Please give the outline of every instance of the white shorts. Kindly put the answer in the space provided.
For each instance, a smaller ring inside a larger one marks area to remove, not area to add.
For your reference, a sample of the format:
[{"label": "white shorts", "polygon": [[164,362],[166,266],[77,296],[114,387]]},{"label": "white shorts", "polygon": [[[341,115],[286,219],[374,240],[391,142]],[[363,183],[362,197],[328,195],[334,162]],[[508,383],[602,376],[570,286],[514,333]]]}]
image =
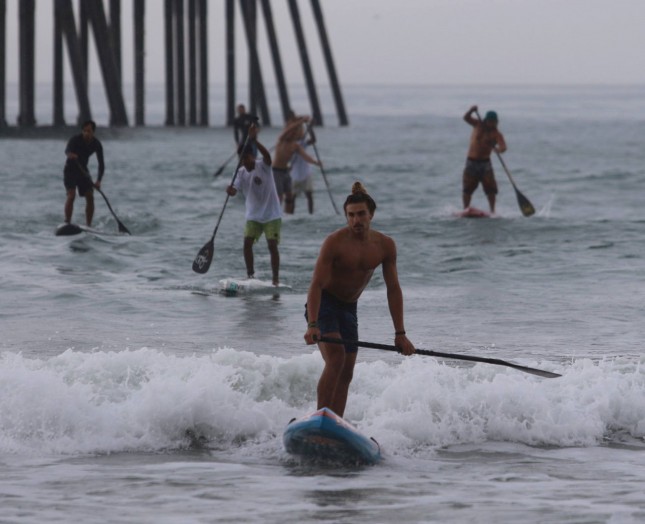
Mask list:
[{"label": "white shorts", "polygon": [[294,196],[302,192],[313,192],[313,176],[309,176],[303,180],[297,181],[292,181],[292,189]]}]

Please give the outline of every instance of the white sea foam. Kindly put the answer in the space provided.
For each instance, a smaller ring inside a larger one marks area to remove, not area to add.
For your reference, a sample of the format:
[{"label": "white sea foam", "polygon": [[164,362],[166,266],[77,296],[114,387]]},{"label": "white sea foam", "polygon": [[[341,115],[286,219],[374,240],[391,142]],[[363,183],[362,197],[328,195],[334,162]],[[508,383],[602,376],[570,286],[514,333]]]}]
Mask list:
[{"label": "white sea foam", "polygon": [[[0,420],[2,453],[23,454],[77,454],[134,451],[155,451],[185,447],[191,443],[185,432],[191,430],[212,446],[234,447],[246,440],[262,442],[281,432],[288,419],[315,407],[315,387],[322,364],[317,352],[287,359],[224,348],[206,355],[178,356],[147,348],[132,351],[84,353],[70,350],[49,359],[32,359],[5,351],[0,362]],[[381,361],[359,362],[351,389],[346,417],[367,433],[376,435],[388,453],[408,455],[453,445],[489,442],[514,442],[534,446],[597,446],[616,436],[626,435],[640,440],[645,434],[645,376],[639,362],[593,362],[585,360],[561,368],[562,378],[546,379],[487,364],[459,368],[420,355],[392,365]]]}]

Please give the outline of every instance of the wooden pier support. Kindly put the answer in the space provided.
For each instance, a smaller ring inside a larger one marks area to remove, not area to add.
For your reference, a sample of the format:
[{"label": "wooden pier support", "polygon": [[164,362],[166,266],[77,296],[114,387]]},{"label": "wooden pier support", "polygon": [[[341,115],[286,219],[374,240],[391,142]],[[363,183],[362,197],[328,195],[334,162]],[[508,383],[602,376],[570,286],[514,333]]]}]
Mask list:
[{"label": "wooden pier support", "polygon": [[[16,119],[18,127],[30,128],[36,125],[35,103],[36,39],[36,7],[53,6],[52,72],[53,88],[52,126],[65,126],[64,66],[69,64],[78,110],[76,125],[92,117],[89,96],[89,83],[90,49],[94,49],[101,73],[111,126],[129,126],[123,90],[123,60],[121,44],[122,0],[50,0],[49,5],[43,0],[15,0],[18,6],[18,97],[19,113]],[[166,112],[165,124],[169,126],[209,126],[208,29],[208,0],[164,0]],[[282,116],[285,121],[291,109],[287,84],[280,53],[271,0],[247,0],[225,0],[226,97],[224,101],[227,126],[233,124],[237,104],[235,58],[235,11],[239,4],[244,35],[249,57],[249,109],[261,118],[263,125],[271,126],[271,118],[260,61],[260,50],[268,45],[278,92]],[[132,0],[134,83],[134,125],[145,126],[145,0]],[[323,120],[299,13],[297,0],[287,0],[296,39],[314,123],[322,126]],[[347,118],[326,32],[319,0],[311,1],[340,124],[347,125]],[[7,0],[0,0],[0,129],[8,127],[6,109]],[[268,43],[258,41],[259,16],[263,17]]]},{"label": "wooden pier support", "polygon": [[259,111],[263,125],[267,126],[271,126],[271,121],[266,100],[264,86],[257,49],[257,26],[256,15],[257,13],[255,0],[240,0],[243,15],[247,44],[249,50],[250,64],[250,80],[249,84],[250,98],[250,112],[256,115]]},{"label": "wooden pier support", "polygon": [[300,56],[312,111],[313,125],[323,126],[323,121],[312,71],[306,46],[304,34],[301,23],[299,11],[296,0],[288,0],[288,3],[295,32]]},{"label": "wooden pier support", "polygon": [[[58,38],[64,37],[68,49],[70,66],[75,89],[77,102],[79,110],[78,123],[91,119],[91,115],[86,78],[87,77],[80,45],[79,37],[77,33],[74,13],[71,0],[55,0],[55,11],[54,16],[57,21],[54,27],[59,28],[62,34]],[[61,56],[59,60],[55,60],[55,66],[59,67],[54,76],[60,79],[58,87],[60,91],[54,93],[54,103],[60,105],[53,110],[62,119],[63,110],[62,75],[62,67],[63,61]]]},{"label": "wooden pier support", "polygon": [[266,29],[274,65],[275,74],[283,115],[283,121],[287,120],[288,114],[291,109],[284,75],[278,45],[277,37],[274,26],[272,13],[269,0],[261,0],[263,12],[265,20]]},{"label": "wooden pier support", "polygon": [[6,0],[0,0],[0,128],[7,127],[6,116]]},{"label": "wooden pier support", "polygon": [[120,54],[115,52],[111,44],[110,32],[103,7],[102,0],[83,0],[83,4],[87,6],[87,10],[92,27],[92,31],[102,73],[110,111],[110,126],[128,126],[128,120],[120,81],[121,77],[116,56]]},{"label": "wooden pier support", "polygon": [[226,24],[226,47],[225,51],[226,63],[226,126],[232,126],[234,122],[236,102],[235,81],[235,31],[234,0],[226,0],[225,8]]},{"label": "wooden pier support", "polygon": [[18,118],[18,124],[22,127],[32,127],[36,124],[34,106],[35,98],[35,0],[20,0],[19,7],[19,46],[20,62],[19,86],[20,112]]},{"label": "wooden pier support", "polygon": [[133,7],[133,11],[134,23],[133,27],[134,57],[134,101],[135,107],[134,112],[135,126],[145,126],[145,88],[144,84],[145,80],[145,28],[144,24],[145,8],[145,0],[134,0]]},{"label": "wooden pier support", "polygon": [[209,126],[209,112],[208,89],[209,80],[208,77],[208,31],[207,22],[208,14],[207,7],[208,3],[207,0],[198,0],[198,25],[199,75],[199,125],[204,126]]},{"label": "wooden pier support", "polygon": [[340,125],[345,127],[349,124],[341,91],[339,81],[337,76],[325,25],[324,22],[322,10],[320,6],[319,0],[311,0],[311,4],[319,34],[322,48],[333,94]]},{"label": "wooden pier support", "polygon": [[[166,126],[208,125],[208,89],[207,44],[207,2],[203,0],[188,0],[187,4],[182,0],[165,0],[166,53]],[[188,54],[186,50],[186,43],[188,47]],[[188,73],[188,87],[186,77]],[[188,57],[188,66],[185,62]],[[199,112],[199,122],[197,117]]]}]

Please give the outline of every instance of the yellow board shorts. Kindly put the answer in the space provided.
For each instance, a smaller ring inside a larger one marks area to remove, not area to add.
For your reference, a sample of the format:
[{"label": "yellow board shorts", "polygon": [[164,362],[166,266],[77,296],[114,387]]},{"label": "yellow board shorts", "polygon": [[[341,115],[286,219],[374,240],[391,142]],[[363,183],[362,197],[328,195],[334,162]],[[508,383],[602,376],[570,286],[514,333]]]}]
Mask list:
[{"label": "yellow board shorts", "polygon": [[279,218],[265,223],[261,223],[256,221],[248,220],[245,225],[244,232],[244,236],[248,238],[253,238],[256,243],[263,233],[268,240],[276,240],[279,245],[282,219]]}]

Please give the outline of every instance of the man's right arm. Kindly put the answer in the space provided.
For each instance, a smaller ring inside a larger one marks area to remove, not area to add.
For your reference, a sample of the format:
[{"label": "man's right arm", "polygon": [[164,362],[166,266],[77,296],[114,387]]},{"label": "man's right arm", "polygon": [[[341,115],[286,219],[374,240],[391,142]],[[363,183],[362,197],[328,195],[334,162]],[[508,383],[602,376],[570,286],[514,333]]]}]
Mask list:
[{"label": "man's right arm", "polygon": [[328,237],[323,243],[314,270],[307,297],[307,306],[308,326],[304,338],[307,344],[314,344],[321,335],[320,330],[317,324],[322,291],[331,278],[331,272],[333,263],[332,240]]},{"label": "man's right arm", "polygon": [[470,125],[474,127],[479,123],[479,119],[475,119],[472,115],[478,110],[478,106],[474,105],[464,114],[464,115],[463,119]]},{"label": "man's right arm", "polygon": [[308,122],[311,119],[307,116],[300,116],[302,117],[297,117],[294,121],[285,126],[285,127],[277,138],[277,142],[282,140],[296,128],[304,123]]},{"label": "man's right arm", "polygon": [[75,137],[70,138],[68,142],[65,150],[65,154],[67,158],[73,160],[78,158],[77,154],[73,152],[75,139],[77,137],[73,136]]}]

